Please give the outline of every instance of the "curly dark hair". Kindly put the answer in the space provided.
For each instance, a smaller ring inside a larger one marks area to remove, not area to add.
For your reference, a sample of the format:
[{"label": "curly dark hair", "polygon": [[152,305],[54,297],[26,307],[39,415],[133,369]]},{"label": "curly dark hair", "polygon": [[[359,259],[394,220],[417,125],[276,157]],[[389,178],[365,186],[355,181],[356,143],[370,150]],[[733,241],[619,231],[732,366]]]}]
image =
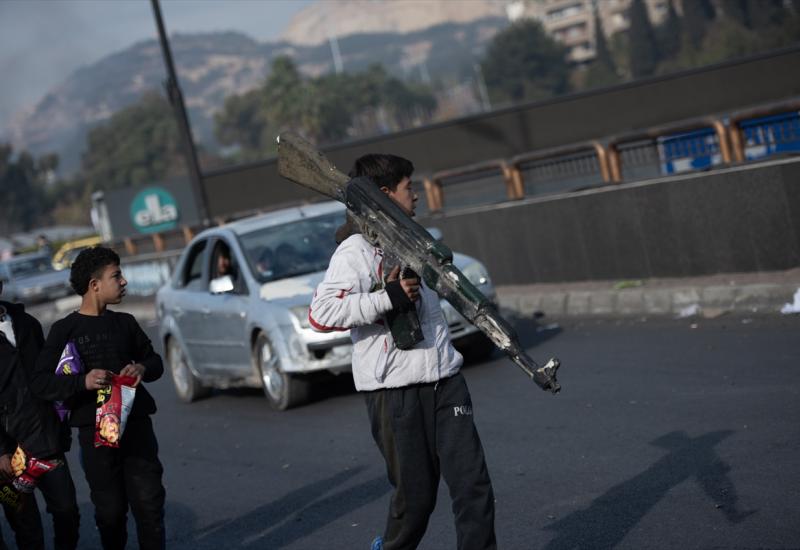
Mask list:
[{"label": "curly dark hair", "polygon": [[390,190],[395,191],[399,183],[406,177],[410,177],[414,170],[413,163],[407,159],[398,156],[387,154],[368,154],[358,158],[354,164],[348,175],[352,178],[362,176],[369,177],[374,183],[380,187],[387,186]]},{"label": "curly dark hair", "polygon": [[70,278],[70,283],[73,289],[78,295],[83,296],[87,292],[91,279],[100,277],[103,271],[108,265],[120,265],[120,258],[118,254],[110,248],[99,246],[84,249],[80,252],[74,261],[71,267]]}]

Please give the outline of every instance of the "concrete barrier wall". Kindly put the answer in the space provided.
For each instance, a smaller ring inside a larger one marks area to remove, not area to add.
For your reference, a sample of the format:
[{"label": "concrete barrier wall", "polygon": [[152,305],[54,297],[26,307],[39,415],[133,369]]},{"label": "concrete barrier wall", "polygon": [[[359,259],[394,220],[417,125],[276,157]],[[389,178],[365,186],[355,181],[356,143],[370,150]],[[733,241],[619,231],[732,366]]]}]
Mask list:
[{"label": "concrete barrier wall", "polygon": [[708,172],[614,186],[571,194],[526,200],[420,218],[422,225],[439,227],[449,247],[484,260],[496,283],[501,285],[588,280],[615,280],[636,278],[689,276],[718,273],[780,270],[800,266],[800,159],[794,158]]},{"label": "concrete barrier wall", "polygon": [[[800,80],[797,76],[797,68],[800,64],[800,46],[761,56],[634,82],[596,91],[570,95],[397,133],[328,148],[326,152],[333,162],[346,172],[358,156],[373,152],[385,152],[405,156],[415,163],[417,176],[493,158],[507,158],[530,151],[607,137],[690,118],[718,114],[723,115],[744,108],[800,96]],[[317,195],[279,178],[274,160],[212,172],[203,176],[211,216],[222,216],[259,208],[269,209],[286,203],[317,199]]]}]

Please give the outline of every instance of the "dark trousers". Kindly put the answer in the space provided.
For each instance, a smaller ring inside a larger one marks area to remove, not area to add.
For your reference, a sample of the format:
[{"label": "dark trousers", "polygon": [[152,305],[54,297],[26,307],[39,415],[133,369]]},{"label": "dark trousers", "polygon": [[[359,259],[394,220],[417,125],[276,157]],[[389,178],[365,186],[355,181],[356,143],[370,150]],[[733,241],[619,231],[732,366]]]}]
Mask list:
[{"label": "dark trousers", "polygon": [[135,519],[140,549],[152,550],[165,548],[164,508],[165,492],[162,482],[163,468],[158,458],[158,447],[150,417],[128,418],[119,448],[94,447],[94,426],[83,427],[78,431],[85,475],[90,488],[91,498],[95,508],[95,518],[104,550],[124,550],[127,540],[127,513],[129,505]]},{"label": "dark trousers", "polygon": [[[23,493],[19,495],[20,508],[16,510],[4,504],[3,506],[6,518],[14,534],[17,546],[20,549],[44,550],[44,537],[39,509],[33,493]],[[0,538],[0,549],[5,550],[8,548],[2,538]]]},{"label": "dark trousers", "polygon": [[444,478],[450,493],[457,534],[457,549],[462,550],[487,550],[496,548],[494,525],[494,497],[481,443],[473,421],[471,400],[464,377],[460,373],[434,384],[422,384],[393,389],[372,391],[365,394],[373,436],[386,462],[388,478],[394,488],[384,537],[384,549],[389,550],[416,549],[426,530],[430,514],[434,510],[440,476]]},{"label": "dark trousers", "polygon": [[[79,510],[76,498],[74,484],[66,461],[63,465],[45,474],[39,479],[37,487],[41,491],[46,503],[48,513],[52,516],[54,531],[54,549],[59,550],[74,550],[77,546],[79,535]],[[7,519],[14,532],[18,548],[23,549],[44,549],[44,539],[40,514],[34,494],[21,494],[22,505],[18,511],[7,507],[5,509]],[[5,548],[4,544],[0,540],[0,548]]]}]

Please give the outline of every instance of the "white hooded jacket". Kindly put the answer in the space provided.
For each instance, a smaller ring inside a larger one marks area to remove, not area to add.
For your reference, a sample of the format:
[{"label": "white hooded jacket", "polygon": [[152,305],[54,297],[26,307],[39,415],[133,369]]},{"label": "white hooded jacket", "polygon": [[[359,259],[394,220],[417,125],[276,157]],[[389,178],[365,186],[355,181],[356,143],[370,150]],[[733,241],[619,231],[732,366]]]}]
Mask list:
[{"label": "white hooded jacket", "polygon": [[384,288],[383,255],[381,249],[372,245],[360,234],[353,234],[343,241],[333,255],[324,279],[318,287],[309,309],[309,321],[314,329],[323,332],[349,329],[353,344],[352,367],[356,390],[363,391],[400,387],[418,383],[433,382],[457,374],[464,360],[452,346],[446,321],[440,306],[438,294],[422,283],[420,290],[420,299],[416,304],[424,339],[410,350],[398,350],[383,315],[393,309],[389,296]]}]

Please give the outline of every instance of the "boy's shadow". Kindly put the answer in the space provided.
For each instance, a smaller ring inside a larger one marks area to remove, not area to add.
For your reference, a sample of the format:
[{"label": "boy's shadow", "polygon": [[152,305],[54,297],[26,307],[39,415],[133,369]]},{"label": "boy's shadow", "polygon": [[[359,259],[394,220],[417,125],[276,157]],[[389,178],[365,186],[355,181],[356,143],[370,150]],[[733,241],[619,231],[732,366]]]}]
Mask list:
[{"label": "boy's shadow", "polygon": [[181,544],[191,542],[191,548],[222,548],[227,547],[282,548],[314,532],[320,528],[381,497],[391,489],[385,477],[377,477],[350,487],[331,492],[349,481],[363,471],[363,466],[338,473],[295,490],[271,502],[258,507],[240,517],[219,521],[201,529],[190,532],[184,531],[179,538]]},{"label": "boy's shadow", "polygon": [[546,546],[546,550],[569,550],[581,548],[609,549],[620,543],[631,529],[674,487],[689,479],[693,479],[713,502],[730,523],[738,523],[757,511],[751,510],[743,511],[739,509],[736,489],[727,474],[731,469],[715,452],[714,447],[734,432],[728,431],[713,432],[694,438],[688,437],[686,433],[675,431],[653,440],[653,445],[666,449],[670,452],[642,473],[614,487],[593,501],[589,507],[575,512],[549,525],[544,529],[556,531],[556,537]]}]

